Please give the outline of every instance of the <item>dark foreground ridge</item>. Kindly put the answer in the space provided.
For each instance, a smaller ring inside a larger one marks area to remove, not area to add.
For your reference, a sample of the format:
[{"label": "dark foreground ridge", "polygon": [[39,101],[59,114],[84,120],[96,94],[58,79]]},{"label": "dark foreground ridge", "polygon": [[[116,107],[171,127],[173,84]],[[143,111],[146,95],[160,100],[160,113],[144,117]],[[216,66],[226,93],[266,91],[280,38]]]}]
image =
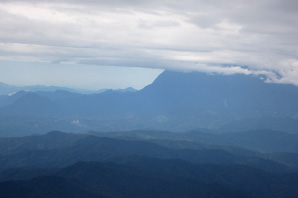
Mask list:
[{"label": "dark foreground ridge", "polygon": [[39,171],[39,176],[33,169],[9,171],[11,175],[19,176],[21,180],[6,181],[0,182],[0,189],[1,197],[82,197],[86,196],[91,197],[186,197],[214,197],[218,198],[225,197],[229,198],[238,197],[290,197],[296,197],[298,184],[298,174],[290,174],[284,175],[269,173],[248,167],[239,165],[228,166],[226,165],[198,165],[178,160],[166,160],[133,156],[121,160],[121,164],[102,162],[79,162],[71,166],[65,168]]},{"label": "dark foreground ridge", "polygon": [[[187,198],[196,197],[210,197],[219,198],[224,197],[281,198],[285,197],[296,198],[298,194],[298,162],[294,160],[298,153],[263,153],[229,145],[212,144],[197,141],[203,133],[195,132],[182,134],[178,133],[150,131],[138,131],[109,133],[75,134],[54,131],[47,134],[16,138],[0,138],[1,143],[0,166],[0,189],[1,197],[108,197],[183,197]],[[264,134],[271,133],[265,130]]]}]

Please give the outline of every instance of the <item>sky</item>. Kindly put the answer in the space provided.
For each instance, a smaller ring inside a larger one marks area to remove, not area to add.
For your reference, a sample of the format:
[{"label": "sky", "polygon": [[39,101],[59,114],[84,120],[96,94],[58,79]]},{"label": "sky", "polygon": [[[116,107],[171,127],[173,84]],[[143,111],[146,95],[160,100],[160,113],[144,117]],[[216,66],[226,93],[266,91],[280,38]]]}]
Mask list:
[{"label": "sky", "polygon": [[266,75],[268,82],[298,84],[298,0],[186,0],[182,1],[176,0],[50,0],[0,0],[0,82],[18,85],[40,84],[65,86],[92,89],[133,87],[139,89],[150,83],[164,70],[173,70],[186,72],[198,71],[228,75],[236,73],[240,73],[257,75],[261,74]]}]

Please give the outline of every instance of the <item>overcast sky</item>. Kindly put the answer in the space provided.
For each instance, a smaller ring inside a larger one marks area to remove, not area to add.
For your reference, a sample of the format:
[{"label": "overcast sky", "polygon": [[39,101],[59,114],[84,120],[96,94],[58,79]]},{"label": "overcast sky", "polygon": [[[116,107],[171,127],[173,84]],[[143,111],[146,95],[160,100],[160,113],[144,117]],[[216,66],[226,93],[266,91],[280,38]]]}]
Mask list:
[{"label": "overcast sky", "polygon": [[122,88],[130,86],[141,88],[152,81],[161,72],[165,69],[185,71],[194,71],[214,72],[224,74],[240,73],[251,74],[265,74],[273,82],[298,84],[298,0],[198,0],[150,0],[146,1],[138,0],[0,0],[0,81],[12,84],[37,84],[60,85],[92,89],[107,88]]}]

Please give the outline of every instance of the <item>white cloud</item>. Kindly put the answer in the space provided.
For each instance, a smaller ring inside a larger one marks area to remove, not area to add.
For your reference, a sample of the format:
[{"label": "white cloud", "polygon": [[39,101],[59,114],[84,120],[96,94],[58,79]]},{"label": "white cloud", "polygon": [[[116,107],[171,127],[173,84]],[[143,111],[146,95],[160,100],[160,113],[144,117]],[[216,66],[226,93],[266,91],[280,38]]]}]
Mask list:
[{"label": "white cloud", "polygon": [[[143,67],[182,70],[196,70],[229,74],[237,72],[251,74],[261,73],[268,75],[274,82],[298,84],[298,37],[298,5],[296,0],[254,0],[250,1],[238,0],[221,1],[213,0],[188,0],[184,1],[172,0],[157,1],[119,0],[100,1],[82,0],[71,1],[67,0],[55,1],[5,0],[0,2],[0,53],[0,59],[11,60],[27,60],[55,63],[65,63],[106,66]],[[281,78],[275,78],[276,72]],[[222,65],[231,65],[228,67]]]}]

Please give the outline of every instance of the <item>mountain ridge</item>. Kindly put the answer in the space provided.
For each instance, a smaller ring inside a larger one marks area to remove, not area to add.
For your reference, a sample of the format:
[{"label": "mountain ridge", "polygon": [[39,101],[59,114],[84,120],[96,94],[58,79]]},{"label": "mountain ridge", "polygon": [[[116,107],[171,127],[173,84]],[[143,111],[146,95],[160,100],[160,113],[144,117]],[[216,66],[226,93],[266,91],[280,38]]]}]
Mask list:
[{"label": "mountain ridge", "polygon": [[[83,95],[55,93],[50,94],[39,92],[33,92],[37,95],[46,97],[48,102],[51,101],[52,105],[43,105],[48,107],[38,107],[38,103],[27,104],[19,107],[18,100],[7,106],[0,108],[0,115],[21,115],[25,114],[17,109],[24,109],[24,106],[31,107],[25,111],[31,116],[41,115],[47,117],[52,117],[58,119],[63,119],[70,123],[74,120],[78,120],[83,124],[79,125],[86,130],[97,130],[112,131],[122,129],[126,130],[143,129],[147,129],[183,131],[194,130],[198,128],[231,130],[236,131],[241,128],[241,124],[236,124],[240,121],[246,124],[248,129],[268,128],[297,133],[298,129],[298,88],[293,85],[266,83],[258,77],[250,75],[238,74],[228,76],[220,75],[213,75],[197,72],[185,73],[169,71],[165,71],[157,77],[155,81],[141,90],[134,92],[127,92],[107,91],[99,94]],[[27,93],[19,98],[19,100],[25,100]],[[60,128],[48,128],[47,131],[54,130]],[[260,123],[258,120],[268,120]]]}]

